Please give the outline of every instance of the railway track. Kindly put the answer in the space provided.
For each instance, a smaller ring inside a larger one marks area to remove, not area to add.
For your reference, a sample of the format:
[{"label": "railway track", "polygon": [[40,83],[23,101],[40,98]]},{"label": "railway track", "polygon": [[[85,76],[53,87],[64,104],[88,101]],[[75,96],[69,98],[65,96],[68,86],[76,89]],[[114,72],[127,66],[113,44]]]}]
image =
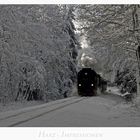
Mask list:
[{"label": "railway track", "polygon": [[57,110],[64,108],[68,106],[82,101],[88,98],[86,97],[75,97],[77,96],[65,99],[55,101],[41,105],[36,107],[32,107],[28,109],[28,108],[23,110],[15,111],[11,111],[7,113],[0,114],[0,127],[12,127],[16,126],[25,122],[27,122],[34,119],[39,117],[50,113]]}]

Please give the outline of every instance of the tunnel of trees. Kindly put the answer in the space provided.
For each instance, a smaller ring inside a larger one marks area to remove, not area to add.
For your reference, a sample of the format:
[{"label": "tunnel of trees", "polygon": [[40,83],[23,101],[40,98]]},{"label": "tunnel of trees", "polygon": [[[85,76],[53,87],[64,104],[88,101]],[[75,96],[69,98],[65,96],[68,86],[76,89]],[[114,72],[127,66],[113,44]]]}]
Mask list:
[{"label": "tunnel of trees", "polygon": [[83,67],[89,67],[93,68],[107,80],[120,87],[122,93],[127,92],[140,94],[140,26],[139,28],[140,9],[140,5],[0,5],[0,100],[12,101],[23,100],[41,100],[45,101],[54,100],[65,97],[65,93],[67,93],[67,97],[71,96],[71,91],[76,82],[77,71]]}]

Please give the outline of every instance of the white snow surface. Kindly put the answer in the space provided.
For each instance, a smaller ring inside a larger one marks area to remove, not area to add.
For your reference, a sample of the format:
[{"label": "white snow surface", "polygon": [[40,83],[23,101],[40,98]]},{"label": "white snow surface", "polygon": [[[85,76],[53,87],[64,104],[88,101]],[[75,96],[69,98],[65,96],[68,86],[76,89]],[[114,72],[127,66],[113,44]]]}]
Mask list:
[{"label": "white snow surface", "polygon": [[19,101],[15,102],[10,102],[3,104],[4,103],[0,103],[0,112],[5,112],[9,111],[16,110],[29,107],[34,106],[41,105],[39,104],[44,104],[44,102],[42,101]]},{"label": "white snow surface", "polygon": [[121,93],[119,88],[114,86],[115,87],[109,87],[107,88],[107,92],[113,94],[120,96],[122,96],[122,97],[126,95],[131,94],[127,92],[123,94]]},{"label": "white snow surface", "polygon": [[[112,94],[108,94],[92,97],[80,97],[76,96],[64,99],[59,100],[44,104],[17,110],[0,113],[0,126],[7,126],[28,127],[81,127],[135,127],[140,126],[140,108],[135,106],[133,103],[129,103],[127,102],[121,97],[117,95]],[[114,88],[110,88],[111,91],[115,91],[113,90],[116,89],[116,93],[118,89]]]}]

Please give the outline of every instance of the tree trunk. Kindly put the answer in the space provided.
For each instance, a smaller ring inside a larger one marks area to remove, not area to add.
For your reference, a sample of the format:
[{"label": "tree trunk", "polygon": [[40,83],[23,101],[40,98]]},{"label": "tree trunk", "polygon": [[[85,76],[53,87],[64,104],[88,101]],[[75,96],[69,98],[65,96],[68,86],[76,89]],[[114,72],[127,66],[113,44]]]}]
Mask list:
[{"label": "tree trunk", "polygon": [[137,67],[136,79],[137,85],[137,94],[139,97],[140,93],[140,79],[139,68]]},{"label": "tree trunk", "polygon": [[137,81],[136,79],[137,83],[137,96],[140,96],[140,44],[139,29],[139,22],[137,10],[138,6],[136,5],[134,5],[132,13],[133,23],[132,22],[133,26],[133,30],[134,36],[136,43],[137,47],[136,54],[138,67],[137,68],[137,72],[136,77]]}]

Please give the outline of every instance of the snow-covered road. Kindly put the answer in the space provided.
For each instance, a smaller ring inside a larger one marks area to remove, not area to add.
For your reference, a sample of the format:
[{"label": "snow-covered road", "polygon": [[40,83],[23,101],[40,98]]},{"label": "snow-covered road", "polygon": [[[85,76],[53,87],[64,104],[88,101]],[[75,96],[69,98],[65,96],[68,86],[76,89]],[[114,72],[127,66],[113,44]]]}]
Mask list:
[{"label": "snow-covered road", "polygon": [[0,113],[0,126],[23,126],[30,127],[28,126],[37,127],[49,127],[53,126],[57,127],[58,126],[63,127],[67,126],[68,127],[86,127],[90,126],[94,127],[101,126],[99,127],[110,126],[140,126],[140,113],[134,108],[129,105],[131,104],[126,104],[122,98],[118,96],[110,95],[100,95],[102,96],[90,97],[77,97],[77,96],[65,99],[55,101],[45,104],[18,110],[14,111],[11,111]]}]

